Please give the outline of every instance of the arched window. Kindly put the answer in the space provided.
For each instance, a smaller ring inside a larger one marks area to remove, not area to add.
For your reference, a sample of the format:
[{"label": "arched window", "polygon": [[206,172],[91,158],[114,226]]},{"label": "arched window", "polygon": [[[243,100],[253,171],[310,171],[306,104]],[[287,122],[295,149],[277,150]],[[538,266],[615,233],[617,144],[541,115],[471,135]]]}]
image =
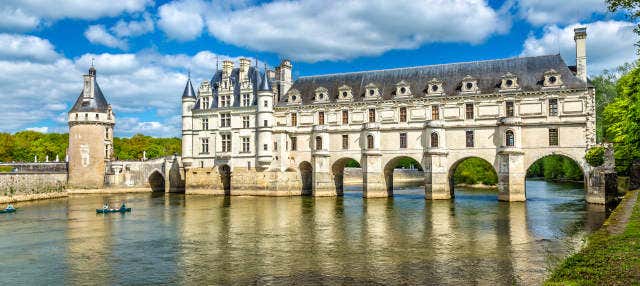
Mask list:
[{"label": "arched window", "polygon": [[315,139],[316,150],[322,150],[322,138],[321,136],[317,136]]},{"label": "arched window", "polygon": [[373,135],[369,134],[371,135],[367,135],[367,148],[369,149],[373,149],[374,147],[374,139]]},{"label": "arched window", "polygon": [[438,148],[439,144],[439,139],[438,134],[437,132],[433,132],[432,134],[431,132],[431,147],[434,148]]},{"label": "arched window", "polygon": [[509,130],[506,131],[506,137],[505,135],[506,141],[506,146],[511,147],[513,147],[515,144],[515,137],[513,131]]}]

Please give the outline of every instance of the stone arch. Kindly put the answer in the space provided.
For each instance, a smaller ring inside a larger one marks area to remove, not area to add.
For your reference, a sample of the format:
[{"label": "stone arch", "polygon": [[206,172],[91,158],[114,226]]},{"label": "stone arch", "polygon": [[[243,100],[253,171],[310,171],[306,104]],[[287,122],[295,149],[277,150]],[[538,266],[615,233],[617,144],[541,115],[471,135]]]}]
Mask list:
[{"label": "stone arch", "polygon": [[410,155],[401,155],[392,158],[386,162],[383,169],[383,173],[385,181],[386,189],[389,196],[393,196],[393,185],[394,187],[393,177],[395,168],[398,166],[403,159],[410,159],[415,161],[417,167],[424,172],[424,168],[419,160]]},{"label": "stone arch", "polygon": [[299,165],[300,179],[301,177],[302,194],[305,195],[310,195],[312,194],[313,184],[313,178],[312,180],[313,172],[313,167],[311,163],[307,161],[302,161]]},{"label": "stone arch", "polygon": [[342,157],[334,162],[331,167],[331,170],[334,181],[337,196],[343,195],[344,185],[344,170],[347,163],[354,161],[358,163],[358,165],[362,166],[360,162],[354,158],[348,157]]},{"label": "stone arch", "polygon": [[225,195],[230,195],[231,189],[231,179],[232,173],[231,168],[228,164],[224,164],[218,167],[218,171],[220,178],[222,186],[223,192],[224,190]]},{"label": "stone arch", "polygon": [[[587,164],[583,158],[577,159],[575,155],[570,155],[569,153],[561,152],[553,151],[555,152],[551,152],[543,154],[536,154],[536,156],[526,162],[524,172],[528,175],[531,167],[537,162],[545,158],[552,156],[556,156],[571,160],[574,163],[578,166],[582,174],[582,178],[584,185],[585,196],[587,193],[587,184],[588,168]],[[527,188],[525,183],[525,197],[527,197]]]},{"label": "stone arch", "polygon": [[472,158],[476,158],[481,160],[485,162],[489,165],[491,166],[491,170],[494,175],[498,178],[499,171],[493,163],[487,160],[487,158],[484,158],[480,156],[466,156],[459,159],[452,164],[449,168],[447,177],[449,186],[450,195],[453,199],[454,195],[454,191],[455,187],[454,176],[456,170],[461,163],[467,160]]},{"label": "stone arch", "polygon": [[164,192],[165,190],[165,180],[164,176],[158,169],[154,169],[151,173],[148,178],[148,182],[153,192]]}]

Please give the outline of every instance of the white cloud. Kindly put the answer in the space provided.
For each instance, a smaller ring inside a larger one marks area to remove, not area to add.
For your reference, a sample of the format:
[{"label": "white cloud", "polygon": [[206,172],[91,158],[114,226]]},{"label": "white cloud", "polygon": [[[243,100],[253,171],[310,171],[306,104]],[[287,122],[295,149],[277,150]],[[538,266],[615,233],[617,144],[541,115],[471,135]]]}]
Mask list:
[{"label": "white cloud", "polygon": [[[442,42],[452,42],[478,44],[497,33],[506,32],[510,26],[508,17],[491,8],[484,0],[456,0],[452,1],[436,0],[415,1],[411,0],[381,1],[337,1],[301,0],[290,2],[278,1],[251,7],[225,10],[219,7],[217,11],[205,14],[209,33],[224,42],[256,50],[275,52],[294,59],[311,62],[323,60],[339,60],[365,56],[375,56],[394,49],[413,49],[427,43]],[[213,11],[214,7],[204,11]]]},{"label": "white cloud", "polygon": [[126,135],[132,135],[140,133],[146,135],[154,136],[159,137],[174,137],[179,135],[181,130],[179,125],[173,124],[169,124],[156,121],[141,121],[137,118],[130,117],[128,118],[117,118],[117,128],[125,129],[129,133]]},{"label": "white cloud", "polygon": [[25,129],[28,131],[34,131],[42,133],[47,133],[49,128],[45,126],[46,127],[31,127]]},{"label": "white cloud", "polygon": [[144,12],[143,18],[139,21],[131,21],[127,22],[123,20],[119,20],[110,30],[118,37],[133,37],[142,35],[154,31],[154,23],[152,19],[150,14]]},{"label": "white cloud", "polygon": [[158,14],[160,18],[158,21],[158,25],[170,38],[182,41],[192,40],[198,37],[202,32],[204,25],[204,21],[201,15],[203,13],[211,12],[207,4],[199,0],[186,0],[182,1],[176,1],[161,6],[158,10]]},{"label": "white cloud", "polygon": [[591,75],[599,74],[602,70],[614,68],[627,62],[632,62],[636,60],[635,47],[636,36],[633,31],[634,24],[629,22],[613,21],[600,21],[586,24],[576,24],[561,28],[554,26],[545,27],[544,33],[540,38],[530,35],[525,42],[523,46],[522,56],[540,55],[547,54],[555,54],[560,53],[569,66],[575,64],[575,55],[574,28],[580,26],[587,26],[587,59],[588,73]]},{"label": "white cloud", "polygon": [[126,42],[112,35],[107,31],[103,25],[90,25],[84,33],[85,37],[92,43],[96,44],[100,44],[108,47],[121,49],[124,50],[128,49],[128,46]]},{"label": "white cloud", "polygon": [[124,13],[130,13],[142,11],[148,6],[153,4],[154,0],[120,0],[116,1],[108,0],[93,0],[89,2],[73,0],[59,0],[54,2],[49,0],[4,0],[0,5],[0,30],[8,30],[10,31],[32,29],[44,22],[49,22],[66,18],[92,20],[104,17],[112,17]]},{"label": "white cloud", "polygon": [[517,4],[519,15],[534,25],[557,24],[565,24],[574,23],[583,19],[587,18],[596,13],[605,13],[607,10],[604,0],[564,0],[560,1],[556,0],[519,0]]},{"label": "white cloud", "polygon": [[26,59],[39,62],[52,61],[56,60],[59,56],[55,51],[53,45],[48,40],[33,36],[29,36],[17,34],[12,34],[0,33],[0,53],[0,59],[15,60],[22,59]]}]

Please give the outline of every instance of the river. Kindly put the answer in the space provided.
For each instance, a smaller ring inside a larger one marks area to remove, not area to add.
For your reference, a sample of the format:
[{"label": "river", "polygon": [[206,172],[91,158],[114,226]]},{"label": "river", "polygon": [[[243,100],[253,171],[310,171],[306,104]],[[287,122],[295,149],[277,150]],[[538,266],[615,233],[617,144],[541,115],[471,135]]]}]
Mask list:
[{"label": "river", "polygon": [[[554,263],[579,246],[584,235],[599,228],[605,218],[604,206],[586,205],[582,185],[550,183],[536,180],[527,180],[527,203],[497,202],[497,192],[457,189],[455,199],[448,201],[426,201],[421,188],[396,190],[394,199],[361,199],[361,192],[349,191],[339,198],[279,197],[223,197],[171,194],[73,195],[68,198],[19,203],[17,213],[0,215],[0,254],[0,277],[5,285],[113,284],[272,285],[386,285],[409,284],[443,285],[478,284],[540,284]],[[107,199],[115,204],[124,199],[133,209],[131,213],[100,215],[94,212]]]}]

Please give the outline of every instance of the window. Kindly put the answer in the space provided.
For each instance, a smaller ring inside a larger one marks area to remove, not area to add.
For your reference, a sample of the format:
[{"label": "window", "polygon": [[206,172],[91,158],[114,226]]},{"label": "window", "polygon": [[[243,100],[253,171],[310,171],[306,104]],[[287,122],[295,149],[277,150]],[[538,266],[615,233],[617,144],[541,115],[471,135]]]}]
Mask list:
[{"label": "window", "polygon": [[293,126],[297,126],[297,115],[296,113],[292,113],[291,116],[291,125]]},{"label": "window", "polygon": [[223,134],[221,135],[222,139],[222,152],[231,152],[231,134]]},{"label": "window", "polygon": [[438,120],[440,119],[439,114],[439,106],[435,105],[431,107],[432,111],[432,120]]},{"label": "window", "polygon": [[295,137],[291,137],[291,149],[292,151],[296,151],[297,149],[297,138]]},{"label": "window", "polygon": [[374,139],[373,135],[369,134],[371,135],[367,135],[367,148],[369,149],[373,149],[374,147]]},{"label": "window", "polygon": [[230,106],[230,95],[221,95],[220,98],[220,106],[222,107],[226,107]]},{"label": "window", "polygon": [[325,121],[324,112],[320,111],[319,113],[318,111],[318,124],[320,125],[324,125],[325,123]]},{"label": "window", "polygon": [[201,153],[209,153],[209,139],[207,138],[201,138]]},{"label": "window", "polygon": [[558,100],[556,99],[549,99],[549,116],[558,116]]},{"label": "window", "polygon": [[439,144],[439,140],[438,133],[434,132],[432,133],[431,134],[431,139],[430,146],[433,148],[438,148]]},{"label": "window", "polygon": [[242,140],[242,152],[245,153],[249,153],[250,151],[250,138],[248,137],[243,137]]},{"label": "window", "polygon": [[315,144],[316,150],[322,150],[322,137],[318,136],[315,139]]},{"label": "window", "polygon": [[348,110],[343,110],[342,113],[342,124],[346,125],[347,124],[349,123],[349,115]]},{"label": "window", "polygon": [[557,146],[559,145],[558,134],[558,129],[549,129],[549,146]]},{"label": "window", "polygon": [[515,138],[514,134],[512,130],[507,130],[505,134],[506,144],[506,146],[511,147],[515,146]]},{"label": "window", "polygon": [[243,123],[243,128],[249,128],[250,126],[250,121],[249,116],[244,116],[242,117]]},{"label": "window", "polygon": [[220,120],[221,118],[220,125],[222,127],[230,127],[231,119],[231,115],[228,113],[224,113],[220,114]]},{"label": "window", "polygon": [[268,120],[263,120],[263,127],[267,127],[268,125]]},{"label": "window", "polygon": [[277,142],[274,141],[273,144],[274,148],[273,146],[274,151],[277,151],[278,150],[278,146]]},{"label": "window", "polygon": [[268,107],[268,100],[264,100],[263,103],[263,105],[264,107]]},{"label": "window", "polygon": [[348,135],[342,135],[342,149],[348,149],[349,147],[349,139]]},{"label": "window", "polygon": [[109,130],[108,126],[105,130],[105,138],[108,139],[109,139]]},{"label": "window", "polygon": [[99,120],[99,114],[96,114],[95,117],[96,120]]},{"label": "window", "polygon": [[407,133],[400,133],[400,148],[407,148]]},{"label": "window", "polygon": [[506,103],[506,116],[509,117],[513,117],[514,115],[514,102],[509,101],[507,102]]},{"label": "window", "polygon": [[247,161],[247,169],[251,169],[251,161]]},{"label": "window", "polygon": [[400,107],[400,122],[407,122],[407,108],[405,107]]},{"label": "window", "polygon": [[466,106],[466,119],[473,119],[474,117],[474,105],[471,103],[467,103]]},{"label": "window", "polygon": [[245,106],[250,106],[250,94],[243,94],[242,97],[242,105]]},{"label": "window", "polygon": [[109,159],[107,158],[109,158],[109,147],[107,144],[105,147],[105,158]]},{"label": "window", "polygon": [[209,124],[207,123],[209,123],[207,118],[203,118],[205,119],[202,119],[202,130],[208,130],[209,128]]},{"label": "window", "polygon": [[371,108],[373,109],[369,109],[369,122],[375,122],[376,120],[376,113],[375,109]]},{"label": "window", "polygon": [[202,100],[202,109],[208,109],[209,107],[209,98],[207,97],[203,97]]},{"label": "window", "polygon": [[466,131],[466,147],[474,147],[474,132],[472,131]]},{"label": "window", "polygon": [[268,150],[268,144],[263,144],[263,150],[266,151]]}]

